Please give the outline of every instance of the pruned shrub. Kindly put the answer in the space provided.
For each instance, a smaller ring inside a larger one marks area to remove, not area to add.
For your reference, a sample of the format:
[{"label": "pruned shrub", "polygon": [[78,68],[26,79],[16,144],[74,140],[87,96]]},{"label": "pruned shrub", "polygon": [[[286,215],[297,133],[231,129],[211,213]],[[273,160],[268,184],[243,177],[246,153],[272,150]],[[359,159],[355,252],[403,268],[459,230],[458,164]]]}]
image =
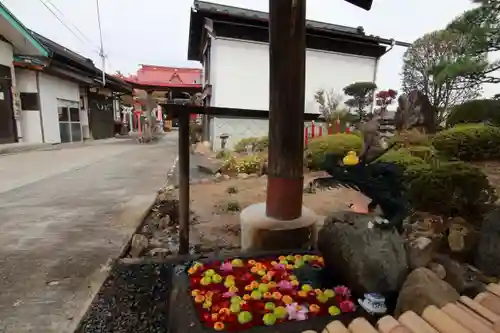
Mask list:
[{"label": "pruned shrub", "polygon": [[424,159],[412,155],[408,149],[402,148],[395,150],[391,150],[386,153],[379,158],[378,161],[390,163],[394,163],[406,169],[407,168],[413,165],[419,165],[425,163]]},{"label": "pruned shrub", "polygon": [[500,128],[493,126],[481,124],[463,124],[437,133],[433,138],[432,143],[440,155],[451,159],[455,159],[467,161],[476,161],[500,158]]},{"label": "pruned shrub", "polygon": [[465,103],[453,107],[447,119],[447,127],[454,126],[458,124],[469,123],[489,123],[497,125],[500,125],[500,100],[484,99],[466,101]]},{"label": "pruned shrub", "polygon": [[255,152],[260,152],[266,150],[268,147],[268,139],[267,135],[262,137],[254,137],[244,138],[239,141],[235,144],[234,149],[237,152],[246,152],[247,150],[247,146],[252,146],[252,151]]},{"label": "pruned shrub", "polygon": [[333,153],[339,156],[345,156],[350,151],[355,151],[359,153],[362,147],[362,140],[360,136],[342,133],[340,134],[335,134],[312,139],[307,145],[305,154],[306,158],[306,164],[310,169],[317,170],[322,168],[326,153]]},{"label": "pruned shrub", "polygon": [[490,185],[486,175],[478,168],[472,165],[459,161],[457,162],[447,162],[427,164],[418,164],[408,167],[405,172],[408,183],[409,193],[415,209],[445,216],[457,216],[477,218],[486,212],[496,199],[495,189]]},{"label": "pruned shrub", "polygon": [[267,157],[264,155],[253,154],[255,155],[233,156],[224,161],[221,169],[226,173],[245,173],[249,174],[258,173],[262,170],[264,164],[266,163]]}]

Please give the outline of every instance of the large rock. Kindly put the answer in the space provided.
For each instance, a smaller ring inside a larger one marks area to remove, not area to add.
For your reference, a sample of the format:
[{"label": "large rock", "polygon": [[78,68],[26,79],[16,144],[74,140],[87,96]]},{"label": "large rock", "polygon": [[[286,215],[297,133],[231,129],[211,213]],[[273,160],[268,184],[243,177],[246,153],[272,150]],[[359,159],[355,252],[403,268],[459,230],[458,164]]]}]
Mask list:
[{"label": "large rock", "polygon": [[396,231],[381,230],[377,228],[368,228],[368,223],[373,220],[373,216],[348,211],[336,213],[326,218],[323,228],[319,231],[317,245],[324,258],[327,267],[339,281],[347,284],[356,293],[361,294],[365,292],[396,293],[400,289],[408,273],[407,257],[403,238]]},{"label": "large rock", "polygon": [[482,271],[488,275],[496,276],[500,275],[500,207],[497,207],[485,218],[482,224],[479,237],[477,252],[475,258],[475,265]]},{"label": "large rock", "polygon": [[476,247],[478,238],[478,233],[475,227],[467,222],[463,218],[455,217],[450,221],[450,225],[447,239],[449,248],[454,255],[461,258],[465,261],[469,261],[473,259],[473,251]]},{"label": "large rock", "polygon": [[427,306],[434,305],[440,308],[448,303],[456,302],[460,297],[459,293],[449,284],[441,279],[433,272],[426,268],[418,268],[409,274],[400,292],[397,302],[395,313],[396,317],[407,311],[413,311],[420,315]]}]

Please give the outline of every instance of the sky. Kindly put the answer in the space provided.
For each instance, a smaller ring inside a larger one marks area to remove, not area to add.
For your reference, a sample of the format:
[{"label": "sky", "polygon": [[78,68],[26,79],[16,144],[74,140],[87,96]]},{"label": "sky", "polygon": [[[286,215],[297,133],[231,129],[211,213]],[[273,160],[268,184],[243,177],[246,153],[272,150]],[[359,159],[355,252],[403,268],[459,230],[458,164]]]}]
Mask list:
[{"label": "sky", "polygon": [[[107,55],[106,71],[111,73],[118,70],[126,74],[135,72],[141,64],[171,66],[200,67],[199,63],[187,61],[187,50],[190,8],[193,0],[99,0],[101,17],[104,50]],[[364,11],[342,0],[307,0],[307,19],[356,27],[363,26],[365,33],[406,42],[411,42],[428,32],[443,28],[455,17],[472,7],[471,0],[375,0],[371,11]],[[98,55],[99,45],[99,33],[96,0],[0,0],[29,28],[59,43],[68,48],[94,60],[97,66],[101,69],[101,62]],[[376,84],[381,89],[399,89],[401,84],[402,57],[405,51],[404,47],[396,47],[381,58]],[[268,11],[268,0],[210,0],[213,2],[264,11]],[[485,88],[484,95],[488,97],[500,91],[500,87],[490,86]],[[44,1],[69,28],[65,27],[44,5]]]}]

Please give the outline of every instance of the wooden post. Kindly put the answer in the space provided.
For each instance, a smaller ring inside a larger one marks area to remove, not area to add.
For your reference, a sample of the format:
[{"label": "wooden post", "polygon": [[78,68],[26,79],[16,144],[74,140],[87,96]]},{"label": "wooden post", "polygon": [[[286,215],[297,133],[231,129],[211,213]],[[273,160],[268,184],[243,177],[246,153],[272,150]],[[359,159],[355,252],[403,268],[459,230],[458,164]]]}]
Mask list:
[{"label": "wooden post", "polygon": [[292,220],[300,217],[302,212],[303,172],[303,154],[304,140],[303,136],[304,120],[305,91],[306,13],[306,0],[269,0],[269,29],[270,83],[269,108],[270,112],[269,127],[269,146],[268,177],[266,209],[267,216],[280,220]]},{"label": "wooden post", "polygon": [[179,156],[178,166],[179,188],[179,254],[189,254],[189,231],[190,209],[189,187],[190,167],[189,163],[190,153],[189,119],[190,117],[188,113],[180,113],[178,117],[179,121],[178,146]]}]

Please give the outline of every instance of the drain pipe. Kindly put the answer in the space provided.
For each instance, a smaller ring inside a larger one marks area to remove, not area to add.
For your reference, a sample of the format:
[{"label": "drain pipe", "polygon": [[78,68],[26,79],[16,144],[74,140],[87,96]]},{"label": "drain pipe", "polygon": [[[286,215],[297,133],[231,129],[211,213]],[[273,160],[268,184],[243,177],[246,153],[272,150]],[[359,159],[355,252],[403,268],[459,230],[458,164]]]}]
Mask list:
[{"label": "drain pipe", "polygon": [[[375,63],[375,68],[374,73],[373,82],[376,83],[377,78],[379,61],[382,56],[386,54],[394,48],[394,46],[398,44],[394,39],[391,39],[391,43],[390,46],[380,57],[376,58]],[[372,103],[372,107],[371,112],[373,113],[375,109],[376,105],[376,94],[374,94],[373,97]],[[403,46],[408,46],[406,45],[400,45]]]}]

